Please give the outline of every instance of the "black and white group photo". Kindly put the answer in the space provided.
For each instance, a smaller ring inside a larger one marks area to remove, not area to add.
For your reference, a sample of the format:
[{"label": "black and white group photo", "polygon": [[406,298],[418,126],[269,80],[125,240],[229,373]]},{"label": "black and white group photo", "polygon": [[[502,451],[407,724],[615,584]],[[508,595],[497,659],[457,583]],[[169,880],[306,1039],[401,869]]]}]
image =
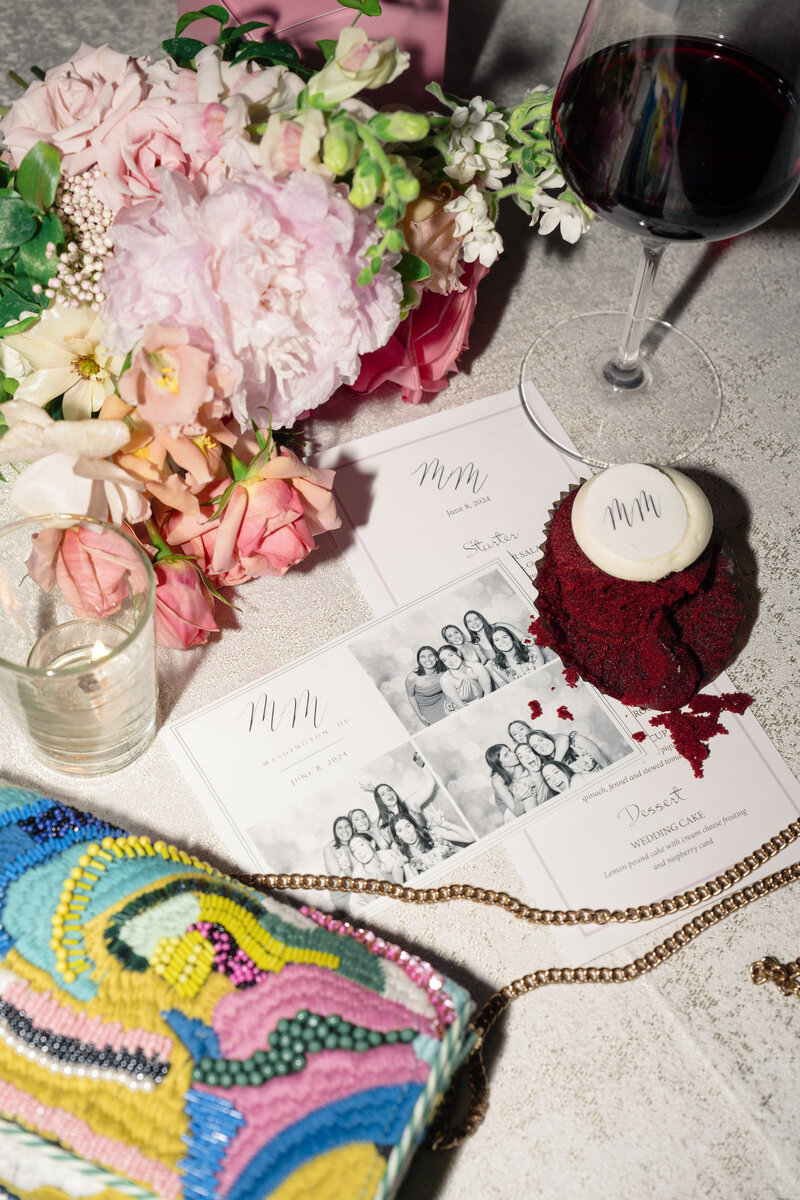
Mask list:
[{"label": "black and white group photo", "polygon": [[[409,883],[476,841],[476,834],[444,793],[421,756],[409,742],[339,777],[335,789],[326,787],[303,797],[291,827],[293,839],[285,844],[275,841],[275,823],[267,821],[247,831],[272,872],[292,871],[300,861],[310,870],[330,875],[356,876],[396,883]],[[337,908],[363,912],[365,898],[336,893],[333,898]]]},{"label": "black and white group photo", "polygon": [[635,751],[634,744],[613,719],[600,698],[582,682],[570,687],[565,680],[559,659],[554,661],[530,678],[489,697],[479,709],[460,712],[446,725],[428,730],[415,739],[453,800],[481,838],[552,800],[584,789],[601,773]]},{"label": "black and white group photo", "polygon": [[430,597],[354,641],[349,648],[410,733],[429,728],[508,685],[535,672],[555,656],[534,645],[529,633],[532,603],[525,604],[499,570],[493,568],[481,576]]}]

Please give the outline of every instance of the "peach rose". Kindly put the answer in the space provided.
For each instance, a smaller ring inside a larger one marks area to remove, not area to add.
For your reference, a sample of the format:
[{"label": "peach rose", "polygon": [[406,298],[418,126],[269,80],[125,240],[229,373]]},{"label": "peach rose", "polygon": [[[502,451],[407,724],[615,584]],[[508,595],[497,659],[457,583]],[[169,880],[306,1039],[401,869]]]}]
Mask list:
[{"label": "peach rose", "polygon": [[[220,517],[209,519],[210,507],[197,518],[188,515],[172,514],[164,528],[170,544],[180,544],[181,552],[197,559],[205,573],[215,582],[223,586],[234,586],[263,575],[281,575],[305,558],[316,546],[305,519],[303,503],[299,493],[285,481],[256,477],[244,480],[235,486]],[[212,502],[224,493],[225,483],[213,485],[207,500]]]},{"label": "peach rose", "polygon": [[75,526],[64,531],[50,529],[37,536],[32,553],[26,563],[30,577],[49,593],[57,583],[65,600],[79,618],[102,618],[117,612],[128,594],[146,591],[148,584],[147,572],[137,553],[127,540],[108,529]]}]

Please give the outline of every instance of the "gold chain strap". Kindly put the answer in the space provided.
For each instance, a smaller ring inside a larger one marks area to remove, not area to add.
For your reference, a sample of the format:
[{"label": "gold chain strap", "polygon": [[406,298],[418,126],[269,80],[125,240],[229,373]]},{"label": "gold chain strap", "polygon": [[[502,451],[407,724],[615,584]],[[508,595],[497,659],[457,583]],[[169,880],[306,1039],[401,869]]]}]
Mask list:
[{"label": "gold chain strap", "polygon": [[[556,910],[533,908],[506,893],[460,884],[420,889],[370,879],[311,874],[238,874],[237,879],[256,888],[271,890],[318,890],[369,894],[421,905],[464,899],[503,910],[530,924],[559,925],[634,923],[660,918],[708,901],[733,887],[800,838],[800,821],[795,821],[726,871],[695,888],[660,901],[623,910],[594,909]],[[527,993],[553,983],[626,983],[652,970],[719,921],[800,878],[800,863],[773,873],[725,897],[695,917],[643,955],[622,966],[556,967],[534,971],[497,990],[469,1024],[476,1040],[465,1067],[471,1095],[468,1116],[458,1130],[446,1132],[455,1104],[455,1084],[451,1087],[439,1110],[430,1144],[433,1149],[452,1149],[473,1133],[482,1122],[488,1108],[488,1082],[482,1052],[487,1033],[512,1001]],[[800,958],[784,965],[768,955],[749,967],[753,983],[774,982],[785,995],[800,995]]]}]

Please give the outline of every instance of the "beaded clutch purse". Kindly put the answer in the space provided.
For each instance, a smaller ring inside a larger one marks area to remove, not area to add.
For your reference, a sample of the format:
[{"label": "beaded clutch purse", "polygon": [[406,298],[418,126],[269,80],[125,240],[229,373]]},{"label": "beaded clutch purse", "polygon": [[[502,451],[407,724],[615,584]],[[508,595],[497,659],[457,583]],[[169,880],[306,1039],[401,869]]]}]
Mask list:
[{"label": "beaded clutch purse", "polygon": [[416,957],[367,931],[309,909],[302,912],[233,880],[176,848],[130,835],[95,817],[16,788],[0,789],[0,1192],[29,1200],[80,1199],[251,1200],[375,1200],[392,1197],[446,1083],[472,1044],[469,995]]}]

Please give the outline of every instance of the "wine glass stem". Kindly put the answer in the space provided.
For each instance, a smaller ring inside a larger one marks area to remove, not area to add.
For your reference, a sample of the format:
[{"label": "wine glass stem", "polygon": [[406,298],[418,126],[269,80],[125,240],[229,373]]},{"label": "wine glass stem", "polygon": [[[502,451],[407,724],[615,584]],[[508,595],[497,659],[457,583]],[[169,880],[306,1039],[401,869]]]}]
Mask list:
[{"label": "wine glass stem", "polygon": [[629,389],[641,386],[645,379],[645,374],[640,361],[640,351],[644,322],[649,311],[655,277],[667,242],[645,239],[642,243],[642,255],[623,334],[616,357],[609,360],[603,367],[603,376],[613,387]]}]

